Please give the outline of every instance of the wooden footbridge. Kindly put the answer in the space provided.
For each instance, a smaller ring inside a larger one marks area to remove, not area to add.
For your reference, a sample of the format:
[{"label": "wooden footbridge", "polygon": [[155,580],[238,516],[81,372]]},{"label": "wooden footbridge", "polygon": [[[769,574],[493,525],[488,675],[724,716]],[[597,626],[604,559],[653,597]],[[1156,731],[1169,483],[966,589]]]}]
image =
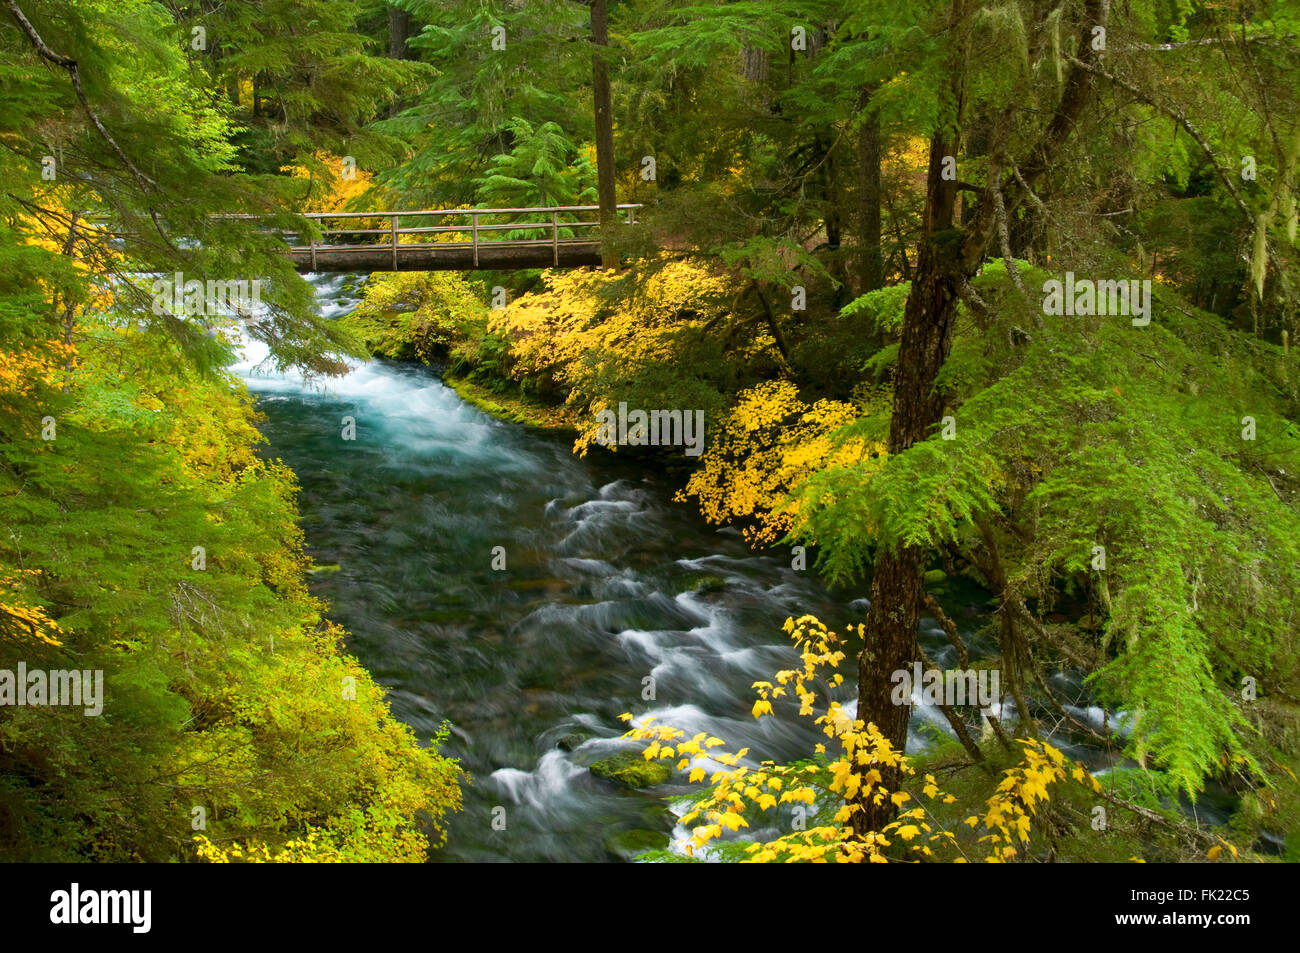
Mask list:
[{"label": "wooden footbridge", "polygon": [[[289,245],[285,252],[298,272],[374,272],[379,271],[494,270],[588,266],[601,264],[599,205],[487,209],[486,208],[398,211],[307,213],[302,216],[317,223],[322,240],[289,231],[279,232]],[[635,226],[638,204],[617,205],[620,221]]]}]

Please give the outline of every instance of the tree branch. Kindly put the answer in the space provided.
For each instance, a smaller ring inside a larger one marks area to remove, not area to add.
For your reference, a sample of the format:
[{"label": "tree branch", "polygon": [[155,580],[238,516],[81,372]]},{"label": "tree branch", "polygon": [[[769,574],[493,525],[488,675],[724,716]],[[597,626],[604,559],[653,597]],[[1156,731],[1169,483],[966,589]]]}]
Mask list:
[{"label": "tree branch", "polygon": [[77,62],[50,49],[24,14],[15,0],[6,0],[7,5],[22,30],[26,34],[41,58],[68,71],[76,95],[88,117],[101,135],[132,174],[142,189],[147,191],[149,187],[157,188],[157,183],[141,172],[110,134],[87,98],[81,82]]}]

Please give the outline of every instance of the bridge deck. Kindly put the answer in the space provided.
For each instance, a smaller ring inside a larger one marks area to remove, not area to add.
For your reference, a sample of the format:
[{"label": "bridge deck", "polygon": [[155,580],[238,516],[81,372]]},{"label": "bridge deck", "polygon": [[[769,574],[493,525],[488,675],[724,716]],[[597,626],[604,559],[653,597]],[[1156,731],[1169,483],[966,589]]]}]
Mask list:
[{"label": "bridge deck", "polygon": [[[284,252],[299,272],[362,272],[387,271],[484,270],[590,266],[601,263],[601,246],[595,235],[600,221],[581,220],[581,213],[599,212],[599,206],[492,209],[460,209],[366,212],[308,213],[303,216],[318,223],[322,240],[301,244],[302,234],[281,232],[290,246]],[[618,205],[617,210],[626,213],[628,226],[636,224],[637,204]],[[431,218],[441,225],[411,225],[411,221],[426,221]],[[542,232],[543,238],[524,238],[519,234]]]},{"label": "bridge deck", "polygon": [[292,246],[286,253],[296,270],[303,273],[328,272],[516,270],[515,269],[592,266],[601,264],[600,243],[595,241],[562,239],[557,244],[550,241],[491,241],[478,244],[454,242],[398,244],[395,258],[392,245]]}]

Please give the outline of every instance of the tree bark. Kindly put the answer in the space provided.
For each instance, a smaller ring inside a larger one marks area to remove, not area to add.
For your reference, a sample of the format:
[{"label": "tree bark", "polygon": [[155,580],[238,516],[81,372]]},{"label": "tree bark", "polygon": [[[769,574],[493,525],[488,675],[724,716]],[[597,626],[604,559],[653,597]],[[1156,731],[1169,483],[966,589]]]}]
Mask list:
[{"label": "tree bark", "polygon": [[613,227],[617,218],[617,208],[612,103],[608,63],[604,55],[608,47],[607,0],[591,0],[591,39],[596,48],[593,54],[593,90],[597,161],[598,199],[600,208],[602,264],[606,268],[616,268],[618,263],[612,240]]},{"label": "tree bark", "polygon": [[[935,240],[951,234],[957,189],[955,182],[941,178],[944,156],[956,155],[956,129],[946,129],[932,138],[921,243],[911,289],[905,308],[894,381],[894,396],[888,445],[890,455],[901,453],[927,437],[930,426],[941,419],[944,397],[932,386],[950,350],[957,300],[951,258],[955,243]],[[918,624],[924,593],[922,578],[923,552],[915,546],[880,551],[874,568],[870,606],[866,621],[866,639],[859,666],[858,718],[877,727],[897,751],[905,750],[911,705],[892,703],[892,672],[909,669],[918,657]],[[879,805],[866,798],[852,818],[859,834],[878,829],[894,817],[897,809],[887,797]],[[882,784],[890,793],[898,790],[901,778],[896,770],[882,770]]]},{"label": "tree bark", "polygon": [[388,50],[389,58],[401,60],[407,59],[409,55],[407,44],[410,32],[410,17],[409,13],[390,4],[387,9],[389,33]]},{"label": "tree bark", "polygon": [[829,271],[836,284],[833,301],[836,310],[846,303],[849,283],[848,267],[841,253],[844,227],[843,220],[843,199],[836,153],[837,140],[833,130],[826,130],[825,134],[818,133],[816,137],[816,149],[822,157],[821,174],[821,189],[825,207],[823,219],[829,256]]},{"label": "tree bark", "polygon": [[[994,200],[981,201],[965,228],[954,228],[957,182],[941,178],[944,157],[957,155],[961,139],[964,41],[954,38],[967,13],[967,0],[955,0],[952,10],[953,43],[949,69],[950,85],[940,111],[948,116],[931,141],[922,234],[900,334],[888,447],[890,455],[901,453],[928,436],[929,428],[941,418],[945,397],[933,386],[949,352],[956,313],[957,291],[983,263],[999,220]],[[891,704],[892,672],[909,668],[919,655],[918,622],[924,595],[922,573],[924,554],[913,546],[881,550],[876,562],[859,671],[858,719],[875,725],[898,751],[905,750],[910,706]],[[1095,100],[1091,71],[1099,54],[1088,47],[1093,26],[1107,24],[1110,0],[1086,0],[1077,59],[1052,119],[1031,148],[1021,176],[1004,182],[1005,139],[990,156],[986,200],[999,193],[1005,196],[1004,210],[1010,215],[1044,176]],[[880,805],[859,796],[852,821],[857,834],[878,829],[896,816],[897,809],[887,796]],[[896,770],[882,770],[882,785],[894,793],[901,778]]]},{"label": "tree bark", "polygon": [[[410,14],[406,11],[390,4],[387,8],[388,32],[388,57],[397,60],[405,60],[410,58],[410,51],[407,44],[410,34]],[[395,98],[387,110],[390,117],[398,115],[402,109],[402,103]]]},{"label": "tree bark", "polygon": [[992,527],[986,518],[976,515],[973,520],[980,532],[986,554],[981,567],[991,590],[997,594],[1001,601],[999,608],[999,643],[1002,671],[1017,708],[1019,736],[1037,737],[1037,727],[1024,692],[1023,672],[1028,662],[1027,648],[1016,631],[1015,618],[1019,597],[1010,591],[1008,579]]},{"label": "tree bark", "polygon": [[[859,294],[882,288],[884,284],[884,268],[882,246],[880,129],[878,115],[873,111],[868,111],[858,131],[858,255]],[[859,111],[866,111],[870,98],[870,89],[863,87],[859,100]]]}]

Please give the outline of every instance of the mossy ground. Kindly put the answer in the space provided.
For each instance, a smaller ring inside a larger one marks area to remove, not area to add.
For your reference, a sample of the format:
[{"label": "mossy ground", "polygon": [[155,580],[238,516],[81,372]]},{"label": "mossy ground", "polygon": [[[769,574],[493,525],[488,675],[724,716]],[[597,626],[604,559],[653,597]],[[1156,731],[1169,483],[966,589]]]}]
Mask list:
[{"label": "mossy ground", "polygon": [[577,432],[573,421],[563,408],[545,404],[540,401],[514,391],[497,392],[471,379],[447,375],[442,378],[443,383],[454,390],[464,401],[496,418],[538,429],[566,433]]}]

